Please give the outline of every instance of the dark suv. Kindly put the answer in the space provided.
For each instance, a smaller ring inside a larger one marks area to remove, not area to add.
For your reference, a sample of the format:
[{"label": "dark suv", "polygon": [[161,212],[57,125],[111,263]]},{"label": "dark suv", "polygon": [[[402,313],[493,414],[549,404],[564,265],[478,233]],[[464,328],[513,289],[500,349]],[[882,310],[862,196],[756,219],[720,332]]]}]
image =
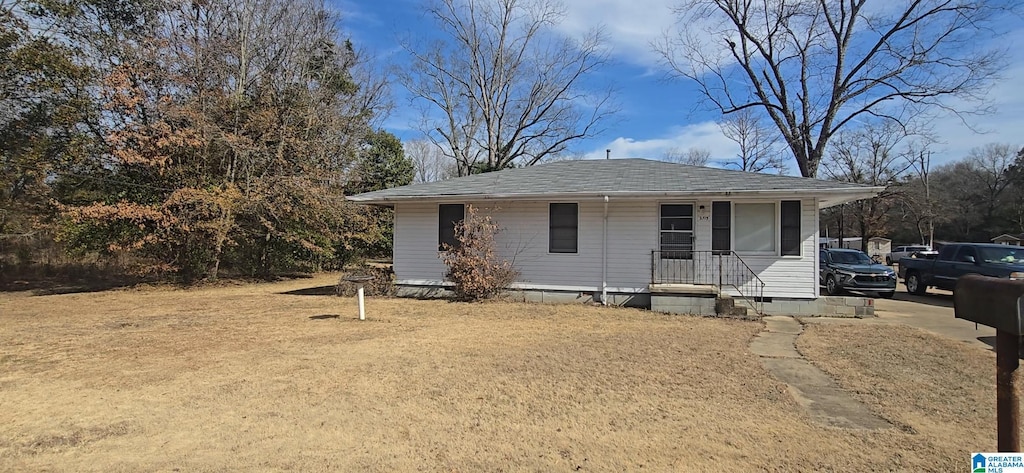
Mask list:
[{"label": "dark suv", "polygon": [[819,256],[819,281],[828,295],[839,295],[845,290],[876,292],[879,297],[888,298],[893,297],[896,287],[896,273],[887,266],[874,262],[868,255],[861,251],[849,249],[821,249]]}]

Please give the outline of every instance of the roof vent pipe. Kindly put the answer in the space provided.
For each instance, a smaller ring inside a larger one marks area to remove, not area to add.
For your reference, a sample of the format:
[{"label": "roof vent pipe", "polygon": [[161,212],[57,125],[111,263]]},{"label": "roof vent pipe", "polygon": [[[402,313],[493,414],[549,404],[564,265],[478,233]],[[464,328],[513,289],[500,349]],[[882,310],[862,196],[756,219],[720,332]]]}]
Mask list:
[{"label": "roof vent pipe", "polygon": [[611,151],[610,149],[606,149],[606,160],[609,159],[610,159],[610,155]]}]

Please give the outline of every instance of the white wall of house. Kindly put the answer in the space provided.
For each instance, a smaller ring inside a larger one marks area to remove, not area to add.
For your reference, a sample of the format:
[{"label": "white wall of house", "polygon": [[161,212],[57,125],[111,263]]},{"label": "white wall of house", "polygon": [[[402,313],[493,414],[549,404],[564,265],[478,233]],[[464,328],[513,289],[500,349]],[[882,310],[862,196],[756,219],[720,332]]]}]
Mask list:
[{"label": "white wall of house", "polygon": [[[488,211],[503,229],[496,240],[499,251],[505,258],[512,259],[521,274],[519,286],[526,288],[590,292],[601,291],[603,201],[579,201],[578,252],[574,254],[548,253],[548,202],[521,201],[485,202],[466,202]],[[659,210],[662,203],[694,203],[695,251],[711,251],[711,201],[613,199],[608,205],[608,264],[607,283],[609,292],[646,292],[651,281],[651,251],[659,247]],[[394,267],[398,284],[437,285],[442,284],[446,269],[438,254],[438,203],[396,203],[395,208]],[[817,298],[817,247],[818,209],[815,199],[801,201],[801,256],[740,255],[766,285],[764,297]],[[696,210],[705,205],[706,213]],[[776,200],[776,219],[778,219],[778,204]],[[570,200],[558,200],[554,202],[574,202]]]}]

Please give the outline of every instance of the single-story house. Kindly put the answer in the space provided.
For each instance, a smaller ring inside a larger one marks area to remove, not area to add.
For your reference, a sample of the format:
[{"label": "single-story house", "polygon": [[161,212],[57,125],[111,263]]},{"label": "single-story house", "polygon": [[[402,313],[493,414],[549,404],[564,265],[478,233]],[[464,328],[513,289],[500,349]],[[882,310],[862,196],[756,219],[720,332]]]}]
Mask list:
[{"label": "single-story house", "polygon": [[394,268],[399,295],[426,296],[446,287],[446,268],[439,256],[439,244],[454,242],[454,224],[463,218],[466,204],[488,212],[502,228],[497,238],[498,253],[513,262],[521,277],[512,287],[527,299],[540,300],[584,299],[609,304],[652,306],[652,295],[687,287],[697,294],[709,288],[717,295],[757,302],[756,310],[763,313],[765,302],[814,301],[819,297],[818,265],[819,209],[877,195],[883,188],[823,180],[684,165],[644,159],[563,161],[375,191],[346,197],[353,202],[394,207]]},{"label": "single-story house", "polygon": [[999,244],[1007,245],[1024,246],[1024,233],[1020,234],[1003,234],[991,239],[992,242]]}]

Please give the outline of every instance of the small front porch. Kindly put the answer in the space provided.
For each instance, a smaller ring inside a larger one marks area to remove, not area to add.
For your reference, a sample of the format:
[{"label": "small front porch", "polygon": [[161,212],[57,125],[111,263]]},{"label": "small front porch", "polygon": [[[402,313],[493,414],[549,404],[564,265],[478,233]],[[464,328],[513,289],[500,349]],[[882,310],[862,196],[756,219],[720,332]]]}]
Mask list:
[{"label": "small front porch", "polygon": [[812,299],[797,299],[764,297],[766,284],[739,255],[728,251],[675,251],[667,252],[652,250],[651,255],[651,281],[648,288],[651,298],[650,310],[667,313],[754,319],[767,315],[817,316],[840,317],[874,317],[874,300],[868,297],[854,296],[820,297]]},{"label": "small front porch", "polygon": [[738,255],[730,251],[669,251],[651,250],[651,281],[649,287],[651,298],[651,309],[662,312],[745,318],[762,316],[764,312],[763,302],[765,284],[758,276]]}]

